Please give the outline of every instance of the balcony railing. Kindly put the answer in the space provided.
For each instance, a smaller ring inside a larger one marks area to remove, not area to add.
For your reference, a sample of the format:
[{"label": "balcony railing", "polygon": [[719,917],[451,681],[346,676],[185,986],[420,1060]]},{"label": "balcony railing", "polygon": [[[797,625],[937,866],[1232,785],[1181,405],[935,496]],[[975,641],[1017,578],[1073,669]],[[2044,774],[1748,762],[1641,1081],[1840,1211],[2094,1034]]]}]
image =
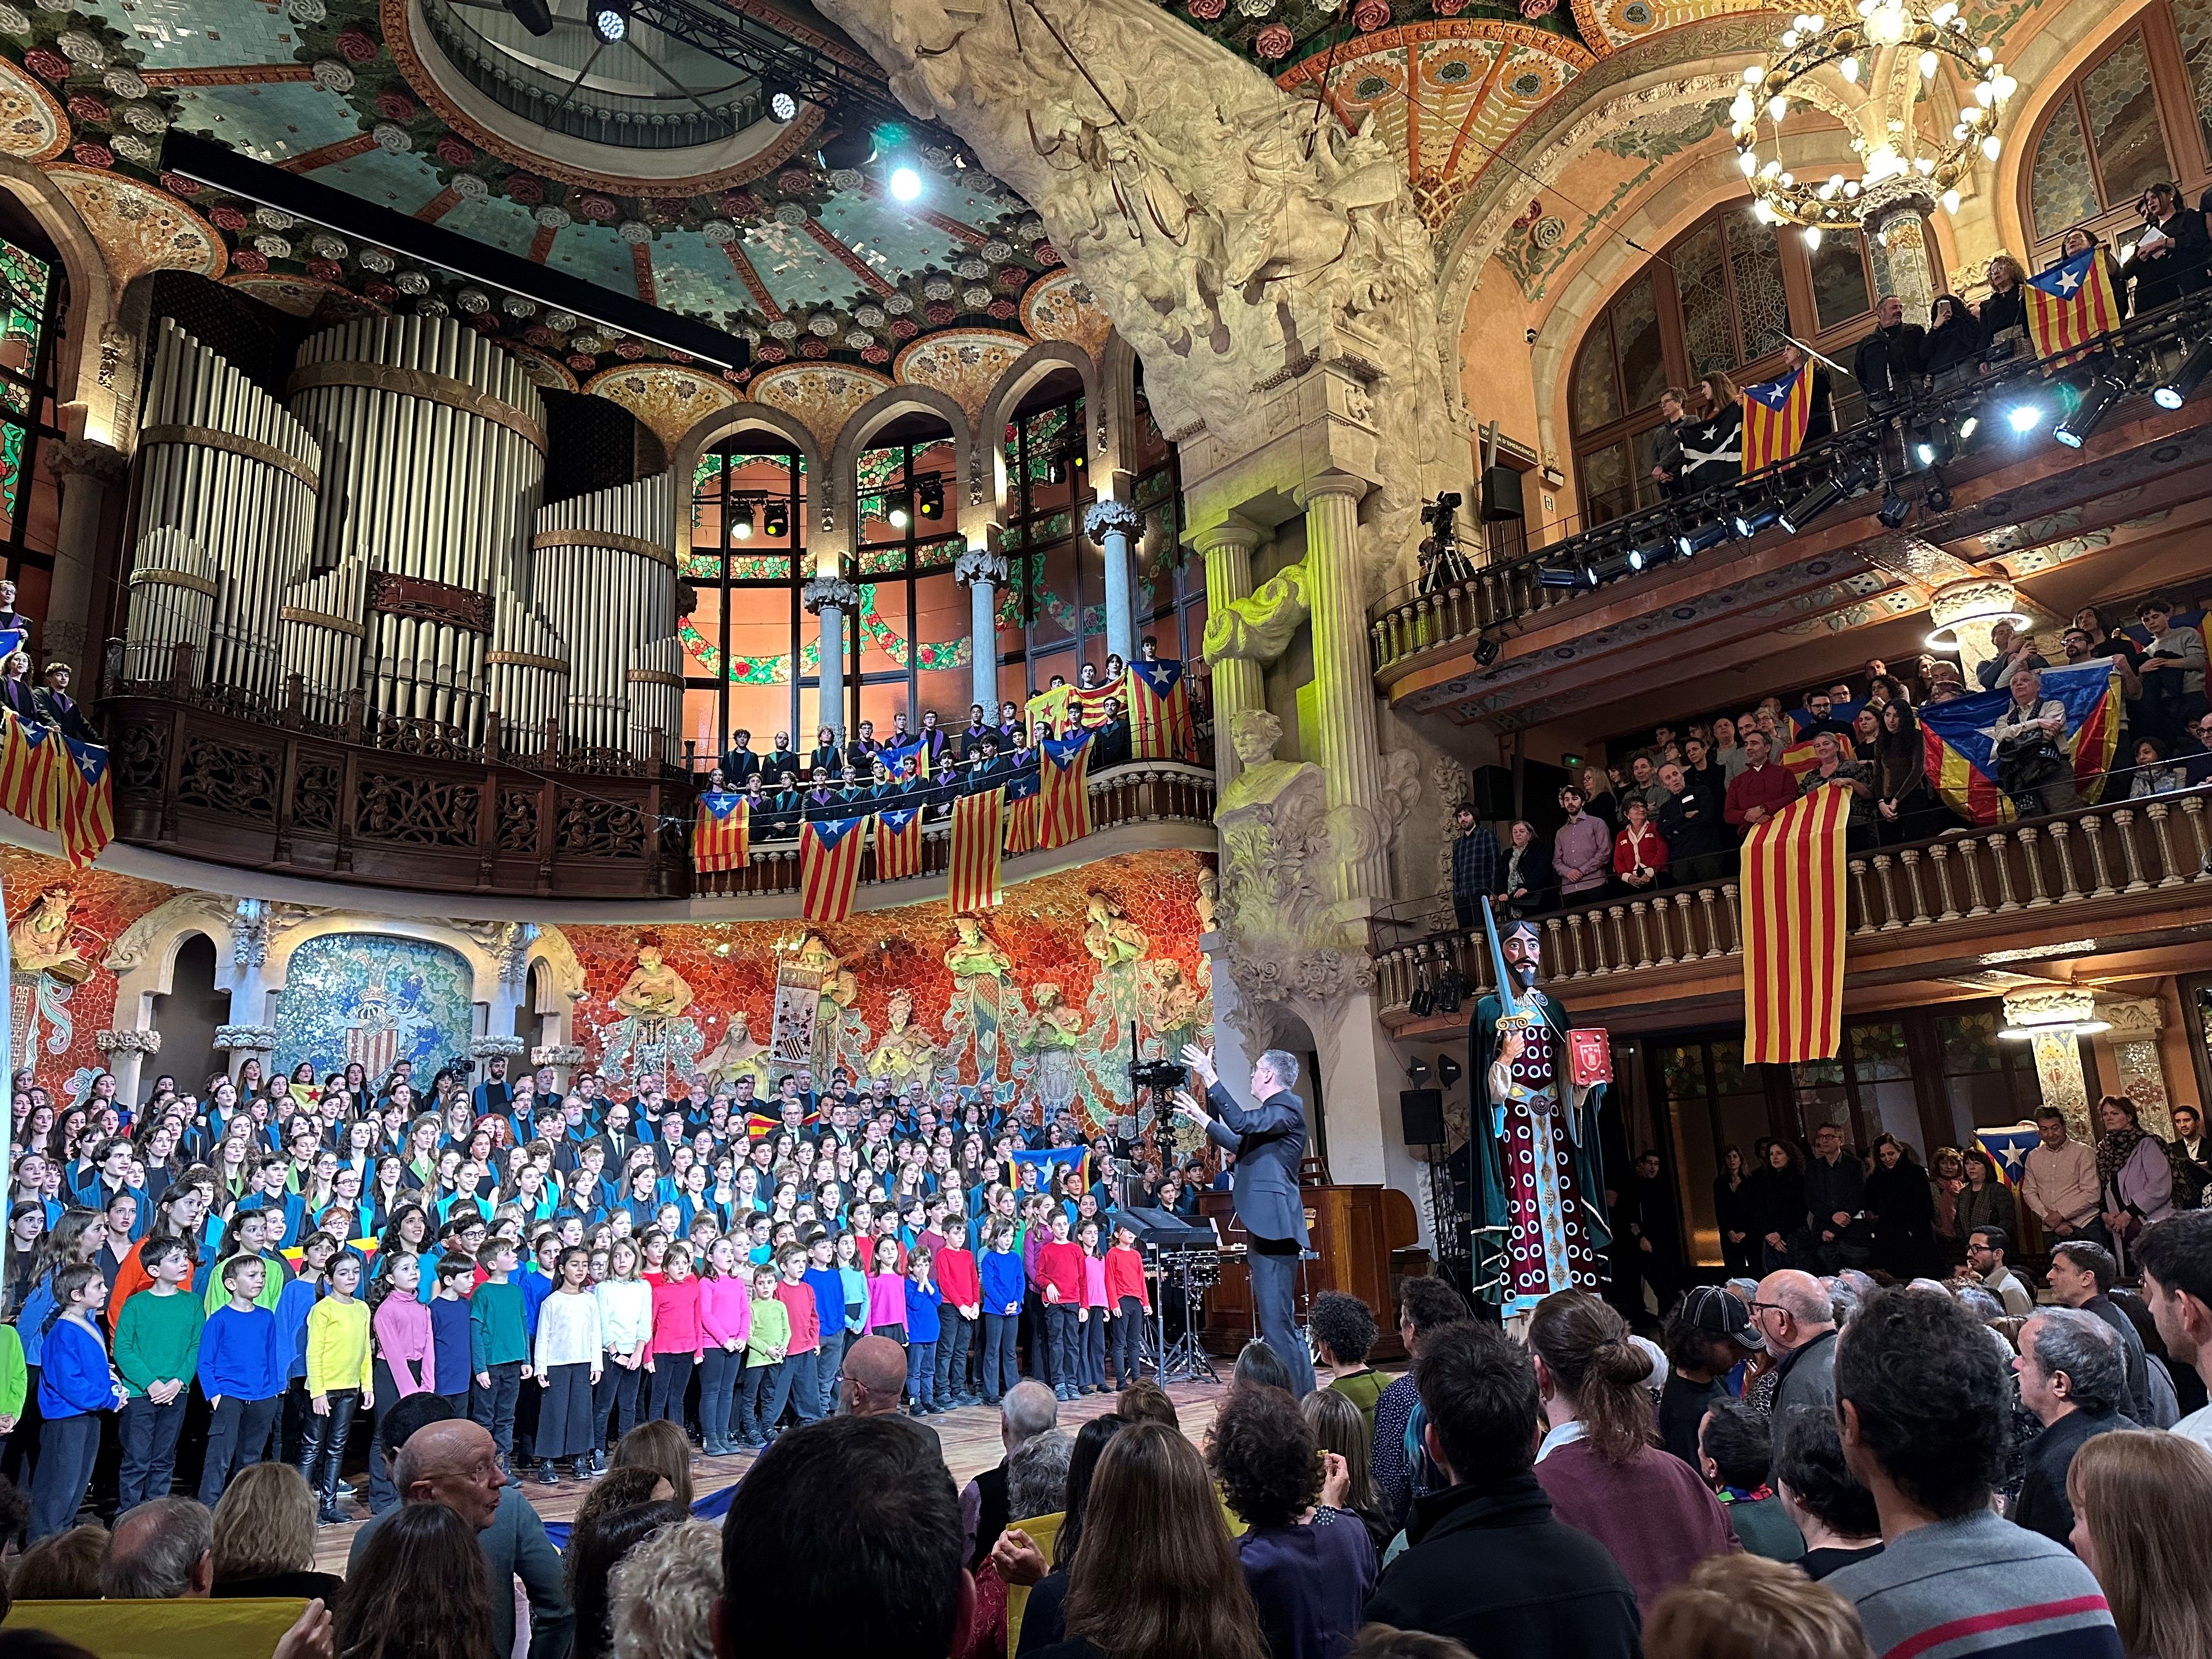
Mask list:
[{"label": "balcony railing", "polygon": [[[2129,918],[2159,919],[2185,888],[2212,892],[2212,834],[2205,793],[2197,790],[2102,806],[1851,855],[1846,886],[1846,967],[1892,943],[1965,945],[2065,915],[2106,935]],[[1535,918],[1544,929],[1543,982],[1555,986],[1625,983],[1617,976],[1633,975],[1654,1000],[1664,998],[1669,981],[1702,979],[1717,964],[1734,969],[1742,952],[1738,882],[1734,878],[1581,904]],[[1370,924],[1386,1018],[1410,1019],[1414,994],[1455,969],[1470,988],[1463,1009],[1494,983],[1481,931],[1459,931],[1449,896],[1398,907]]]},{"label": "balcony railing", "polygon": [[[2111,418],[2122,418],[2143,406],[2150,386],[2138,383],[2150,368],[2204,336],[2212,306],[2199,296],[2139,318],[2105,338],[2097,358],[2027,360],[1945,393],[1902,399],[1767,469],[1579,532],[1515,558],[1480,566],[1465,579],[1425,592],[1418,582],[1389,593],[1369,610],[1374,672],[1381,675],[1436,648],[1466,641],[1470,650],[1483,635],[1584,598],[1590,592],[1675,558],[1723,564],[1768,535],[1764,527],[1747,539],[1735,530],[1735,517],[1766,512],[1775,534],[1788,537],[1771,514],[1832,478],[1843,485],[1836,504],[1880,488],[1885,480],[1922,470],[1905,459],[1894,435],[1942,433],[1954,470],[1967,465],[1970,452],[1954,434],[1970,415],[1991,438],[2003,423],[1981,406],[2063,374],[2123,372],[2130,382],[2127,398],[2111,406]],[[1719,540],[1700,552],[1680,553],[1678,536],[1716,526],[1726,527]],[[1640,563],[1626,562],[1632,550],[1649,550]]]}]

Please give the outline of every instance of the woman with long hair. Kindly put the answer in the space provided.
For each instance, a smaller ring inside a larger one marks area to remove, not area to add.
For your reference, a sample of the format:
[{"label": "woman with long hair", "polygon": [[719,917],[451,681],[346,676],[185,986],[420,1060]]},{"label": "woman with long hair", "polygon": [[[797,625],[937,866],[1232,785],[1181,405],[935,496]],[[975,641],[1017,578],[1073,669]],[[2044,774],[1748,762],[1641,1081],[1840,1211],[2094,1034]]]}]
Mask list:
[{"label": "woman with long hair", "polygon": [[1716,369],[1698,377],[1702,404],[1682,429],[1683,463],[1680,492],[1684,497],[1741,477],[1742,396],[1727,373]]},{"label": "woman with long hair", "polygon": [[2008,252],[2000,252],[1990,258],[1985,270],[1991,291],[1981,302],[1977,320],[1980,338],[1979,363],[1984,368],[2031,355],[2027,331],[2024,287],[2027,276],[2020,261]]},{"label": "woman with long hair", "polygon": [[2155,1659],[2195,1659],[2212,1652],[2212,1581],[2203,1571],[2199,1542],[2212,1526],[2212,1454],[2189,1437],[2146,1430],[2127,1430],[2093,1436],[2076,1451],[2068,1470],[2066,1486],[2075,1521],[2069,1542],[2100,1581],[2125,1653]]},{"label": "woman with long hair", "polygon": [[320,1597],[333,1612],[340,1606],[345,1586],[343,1577],[315,1571],[316,1512],[313,1492],[296,1468],[278,1461],[248,1464],[231,1478],[214,1510],[211,1548],[212,1595],[218,1598]]},{"label": "woman with long hair", "polygon": [[1713,1180],[1714,1212],[1720,1235],[1726,1277],[1756,1276],[1759,1242],[1753,1230],[1752,1200],[1758,1189],[1740,1147],[1731,1144],[1723,1151],[1721,1172]]},{"label": "woman with long hair", "polygon": [[1882,845],[1896,845],[1934,834],[1942,813],[1927,781],[1924,738],[1918,720],[1909,705],[1894,701],[1883,706],[1879,715],[1880,731],[1874,750],[1878,838]]},{"label": "woman with long hair", "polygon": [[1980,327],[1960,298],[1948,294],[1937,295],[1932,304],[1922,368],[1932,380],[1934,392],[1940,394],[1966,383],[1977,374],[1982,345]]},{"label": "woman with long hair", "polygon": [[1321,1452],[1340,1458],[1345,1468],[1341,1507],[1362,1521],[1379,1562],[1396,1529],[1385,1509],[1372,1475],[1372,1428],[1352,1397],[1334,1388],[1322,1388],[1305,1396],[1298,1404]]},{"label": "woman with long hair", "polygon": [[1786,1139],[1778,1138],[1766,1145],[1763,1161],[1747,1185],[1752,1195],[1747,1202],[1753,1258],[1759,1277],[1790,1266],[1791,1235],[1803,1225],[1806,1216],[1803,1176],[1796,1150]]},{"label": "woman with long hair", "polygon": [[1926,1174],[1909,1146],[1885,1133],[1874,1143],[1875,1166],[1865,1177],[1863,1207],[1875,1219],[1875,1263],[1901,1283],[1937,1270],[1933,1235],[1934,1200]]},{"label": "woman with long hair", "polygon": [[1645,1616],[1667,1589],[1686,1579],[1698,1560],[1741,1547],[1713,1492],[1681,1460],[1657,1448],[1651,1358],[1631,1340],[1627,1322],[1619,1312],[1592,1294],[1567,1291],[1547,1297],[1533,1310],[1528,1335],[1548,1430],[1537,1454],[1536,1474],[1560,1520],[1591,1534],[1607,1547],[1632,1583]]},{"label": "woman with long hair", "polygon": [[2137,1105],[2125,1095],[2107,1094],[2098,1101],[2097,1115],[2101,1132],[2094,1148],[2100,1188],[2100,1210],[2124,1272],[2128,1252],[2145,1228],[2172,1213],[2172,1172],[2164,1141],[2140,1127]]},{"label": "woman with long hair", "polygon": [[493,1605],[476,1534],[457,1512],[439,1503],[407,1504],[387,1516],[370,1535],[358,1562],[349,1574],[336,1625],[333,1648],[337,1659],[494,1659]]}]

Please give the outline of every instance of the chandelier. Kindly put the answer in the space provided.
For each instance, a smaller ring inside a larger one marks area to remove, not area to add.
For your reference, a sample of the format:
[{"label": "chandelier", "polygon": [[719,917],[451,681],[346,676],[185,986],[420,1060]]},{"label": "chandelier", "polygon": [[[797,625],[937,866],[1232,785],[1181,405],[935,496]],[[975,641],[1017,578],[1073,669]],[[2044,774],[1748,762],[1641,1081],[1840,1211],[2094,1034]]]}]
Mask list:
[{"label": "chandelier", "polygon": [[[1996,161],[1998,116],[2016,86],[1990,46],[1975,39],[1954,0],[1928,8],[1922,0],[1858,0],[1797,15],[1783,31],[1766,63],[1747,67],[1730,112],[1740,165],[1753,190],[1754,211],[1767,222],[1801,225],[1808,245],[1817,246],[1823,229],[1858,229],[1888,241],[1892,227],[1959,208],[1960,190],[1979,160]],[[1858,177],[1798,178],[1781,154],[1785,125],[1796,118],[1792,137],[1804,137],[1815,112],[1842,125],[1859,160]],[[1948,58],[1959,94],[1955,116],[1943,69]]]}]

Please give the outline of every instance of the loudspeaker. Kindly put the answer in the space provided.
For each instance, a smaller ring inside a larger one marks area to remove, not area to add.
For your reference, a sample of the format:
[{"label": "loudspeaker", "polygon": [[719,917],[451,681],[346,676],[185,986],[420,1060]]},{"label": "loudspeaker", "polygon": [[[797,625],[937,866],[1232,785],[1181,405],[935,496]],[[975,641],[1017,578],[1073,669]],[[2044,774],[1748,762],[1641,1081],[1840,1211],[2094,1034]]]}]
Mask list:
[{"label": "loudspeaker", "polygon": [[1445,1144],[1442,1091],[1436,1089],[1416,1089],[1400,1091],[1403,1141],[1408,1146],[1434,1146]]},{"label": "loudspeaker", "polygon": [[1481,476],[1480,518],[1484,523],[1521,519],[1525,515],[1521,473],[1503,463],[1487,468]]}]

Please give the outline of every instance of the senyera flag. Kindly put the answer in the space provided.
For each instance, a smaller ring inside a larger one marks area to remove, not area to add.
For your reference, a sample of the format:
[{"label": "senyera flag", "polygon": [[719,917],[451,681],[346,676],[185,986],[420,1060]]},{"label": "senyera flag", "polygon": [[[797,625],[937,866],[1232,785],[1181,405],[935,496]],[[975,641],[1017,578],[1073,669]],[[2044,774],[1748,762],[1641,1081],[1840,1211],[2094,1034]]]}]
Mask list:
[{"label": "senyera flag", "polygon": [[1006,790],[1000,788],[958,798],[953,807],[948,869],[948,908],[954,915],[974,914],[999,906],[1002,900],[1000,876],[1006,805]]},{"label": "senyera flag", "polygon": [[1742,470],[1746,475],[1796,455],[1803,442],[1809,421],[1814,371],[1808,362],[1789,374],[1774,380],[1742,388],[1744,410]]},{"label": "senyera flag", "polygon": [[1058,848],[1089,835],[1092,826],[1087,786],[1091,732],[1079,731],[1067,738],[1048,738],[1042,745],[1040,831],[1036,845],[1042,848]]},{"label": "senyera flag", "polygon": [[1743,948],[1747,1061],[1786,1063],[1832,1058],[1839,1050],[1845,926],[1845,841],[1850,793],[1833,787],[1818,789],[1753,827],[1742,843],[1739,921]]},{"label": "senyera flag", "polygon": [[849,918],[857,882],[865,827],[872,821],[866,814],[857,817],[805,822],[801,836],[802,915],[811,922],[841,922]]},{"label": "senyera flag", "polygon": [[[1923,734],[1926,775],[1948,805],[1978,827],[2009,822],[2020,814],[1999,786],[1993,727],[2013,701],[2008,685],[1995,690],[1920,708],[1917,710]],[[2065,713],[2065,728],[2058,742],[2071,761],[2077,789],[2086,802],[2098,800],[2118,742],[2121,699],[2118,673],[2113,659],[2098,659],[2091,663],[2040,670],[2041,697],[2057,701]]]},{"label": "senyera flag", "polygon": [[876,873],[878,880],[894,880],[921,874],[922,836],[921,808],[886,809],[876,817]]},{"label": "senyera flag", "polygon": [[749,860],[749,802],[744,795],[726,792],[712,792],[700,797],[695,817],[692,841],[692,860],[695,871],[701,873],[721,872],[744,867]]},{"label": "senyera flag", "polygon": [[2093,247],[2029,276],[2025,287],[2026,319],[2035,353],[2041,359],[2071,352],[2120,325],[2119,307],[2104,262],[2103,249]]},{"label": "senyera flag", "polygon": [[1139,661],[1130,665],[1127,678],[1133,757],[1139,759],[1194,761],[1196,745],[1185,664],[1180,661]]}]

